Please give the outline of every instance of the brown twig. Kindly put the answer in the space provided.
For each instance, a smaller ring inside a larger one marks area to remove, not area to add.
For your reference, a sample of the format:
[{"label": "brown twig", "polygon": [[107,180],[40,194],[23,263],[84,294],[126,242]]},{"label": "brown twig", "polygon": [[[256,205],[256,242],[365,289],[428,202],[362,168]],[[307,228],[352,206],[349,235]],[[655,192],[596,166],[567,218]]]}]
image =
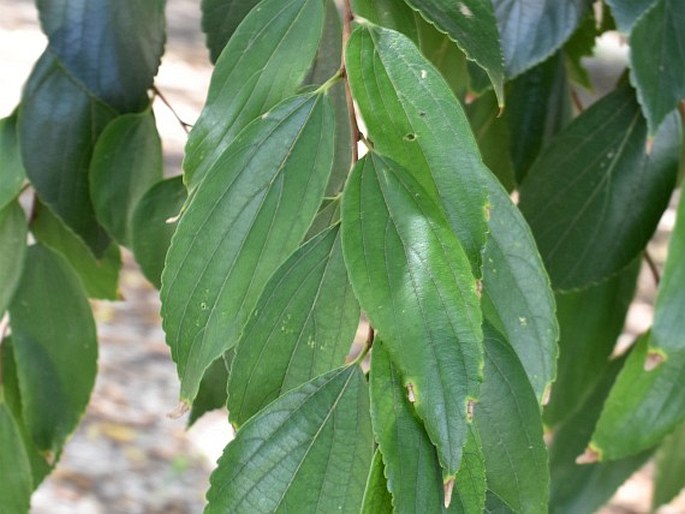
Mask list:
[{"label": "brown twig", "polygon": [[341,67],[342,75],[344,82],[346,101],[350,120],[352,147],[352,153],[353,163],[357,162],[359,157],[358,148],[358,142],[360,139],[360,133],[356,118],[354,103],[347,75],[347,71],[345,65],[345,55],[347,43],[351,34],[351,24],[354,18],[350,3],[350,0],[343,0],[343,25]]},{"label": "brown twig", "polygon": [[584,111],[584,107],[576,90],[572,88],[571,89],[571,98],[574,106],[579,113],[581,113]]},{"label": "brown twig", "polygon": [[178,114],[170,103],[158,88],[153,84],[152,89],[155,96],[159,98],[168,108],[179,123],[184,131],[188,134],[191,128],[192,130],[192,125],[184,121]]},{"label": "brown twig", "polygon": [[656,264],[652,257],[647,249],[645,249],[644,254],[644,259],[648,266],[651,272],[655,282],[655,283],[658,288],[661,278],[660,273]]}]

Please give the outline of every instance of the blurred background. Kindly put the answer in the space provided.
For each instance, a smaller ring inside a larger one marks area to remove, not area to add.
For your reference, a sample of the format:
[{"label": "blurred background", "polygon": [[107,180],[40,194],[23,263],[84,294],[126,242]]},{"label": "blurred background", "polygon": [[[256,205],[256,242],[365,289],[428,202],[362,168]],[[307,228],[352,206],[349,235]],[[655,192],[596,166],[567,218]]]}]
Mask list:
[{"label": "blurred background", "polygon": [[[175,408],[178,400],[178,379],[161,329],[158,293],[143,277],[129,252],[124,250],[124,266],[120,278],[121,302],[92,301],[97,323],[100,347],[99,372],[91,402],[79,428],[68,443],[57,467],[32,497],[32,514],[188,514],[202,512],[209,475],[224,446],[233,435],[224,410],[205,414],[190,430],[186,430],[187,418],[171,419],[166,415]],[[168,32],[166,50],[155,84],[183,121],[192,124],[197,119],[204,101],[212,69],[200,27],[200,0],[167,0]],[[33,0],[0,0],[0,118],[9,115],[20,100],[22,86],[47,42],[40,29]],[[619,489],[602,514],[649,513],[651,489],[651,468],[648,464]],[[186,134],[167,106],[157,99],[154,108],[164,147],[165,175],[180,175]],[[636,336],[650,326],[655,288],[653,276],[645,266],[641,274],[638,293],[629,313],[624,335],[619,339],[619,346],[628,346]],[[627,49],[615,34],[601,40],[596,56],[587,63],[597,80],[599,94],[603,82],[610,87],[625,62]],[[672,206],[664,215],[648,250],[659,268],[665,261],[668,237],[675,223],[675,212]],[[659,509],[661,514],[685,513],[685,495],[681,494],[671,505]],[[594,97],[579,91],[580,100],[587,106]]]}]

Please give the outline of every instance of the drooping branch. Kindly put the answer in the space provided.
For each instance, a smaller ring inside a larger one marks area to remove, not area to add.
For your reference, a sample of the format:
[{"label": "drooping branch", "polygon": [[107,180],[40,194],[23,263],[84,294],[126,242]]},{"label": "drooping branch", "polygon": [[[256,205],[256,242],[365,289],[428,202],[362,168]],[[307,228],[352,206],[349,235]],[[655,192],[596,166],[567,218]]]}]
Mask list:
[{"label": "drooping branch", "polygon": [[152,89],[155,96],[159,98],[167,107],[179,123],[184,131],[188,134],[191,128],[192,130],[192,125],[184,121],[178,114],[170,103],[158,88],[153,84]]}]

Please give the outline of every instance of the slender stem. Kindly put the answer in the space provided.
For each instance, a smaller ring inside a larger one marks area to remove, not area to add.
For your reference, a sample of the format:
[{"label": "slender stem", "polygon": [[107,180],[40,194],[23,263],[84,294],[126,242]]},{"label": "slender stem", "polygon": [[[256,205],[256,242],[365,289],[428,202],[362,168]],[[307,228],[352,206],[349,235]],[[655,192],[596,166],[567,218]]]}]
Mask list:
[{"label": "slender stem", "polygon": [[160,98],[160,99],[168,108],[179,123],[187,135],[192,127],[192,125],[184,121],[178,114],[173,107],[159,89],[153,84],[152,89],[155,96]]},{"label": "slender stem", "polygon": [[358,150],[358,142],[360,139],[360,134],[357,122],[353,99],[347,76],[347,71],[345,65],[345,54],[347,43],[351,34],[351,24],[354,18],[349,0],[343,0],[343,21],[342,52],[341,67],[342,75],[345,80],[345,93],[347,106],[350,120],[353,164],[357,162],[359,157]]},{"label": "slender stem", "polygon": [[576,90],[572,88],[571,89],[571,98],[575,108],[576,108],[579,113],[581,113],[584,111],[584,107]]},{"label": "slender stem", "polygon": [[651,255],[647,249],[645,249],[644,254],[644,259],[648,266],[651,272],[655,282],[655,283],[658,288],[661,278],[660,273],[656,264]]}]

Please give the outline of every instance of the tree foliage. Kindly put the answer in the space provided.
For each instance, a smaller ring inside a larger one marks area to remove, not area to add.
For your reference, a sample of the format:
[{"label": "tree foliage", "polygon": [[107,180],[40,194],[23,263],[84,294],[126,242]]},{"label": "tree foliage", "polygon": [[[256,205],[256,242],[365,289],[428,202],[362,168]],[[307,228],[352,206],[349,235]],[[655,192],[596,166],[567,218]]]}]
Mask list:
[{"label": "tree foliage", "polygon": [[[153,84],[166,39],[163,0],[36,0],[42,27],[50,42],[27,79],[20,106],[0,123],[0,315],[0,511],[27,513],[31,493],[53,468],[87,405],[96,375],[97,341],[88,298],[116,299],[122,246],[131,249],[148,280],[160,290],[164,331],[178,372],[182,405],[191,410],[191,423],[208,410],[226,405],[237,436],[226,448],[210,481],[205,512],[569,512],[590,512],[600,507],[635,469],[656,454],[654,508],[671,500],[685,484],[682,451],[685,431],[685,207],[680,206],[656,302],[654,324],[621,359],[610,359],[633,296],[641,258],[678,183],[685,99],[685,4],[678,0],[608,1],[432,0],[203,0],[201,5],[209,55],[215,66],[204,109],[187,137],[183,176],[164,178],[161,143],[151,105],[159,93]],[[596,37],[616,26],[630,40],[628,68],[612,89],[585,110],[573,102],[573,90],[593,85],[581,58],[592,53]],[[352,345],[360,320],[369,336]]]}]

